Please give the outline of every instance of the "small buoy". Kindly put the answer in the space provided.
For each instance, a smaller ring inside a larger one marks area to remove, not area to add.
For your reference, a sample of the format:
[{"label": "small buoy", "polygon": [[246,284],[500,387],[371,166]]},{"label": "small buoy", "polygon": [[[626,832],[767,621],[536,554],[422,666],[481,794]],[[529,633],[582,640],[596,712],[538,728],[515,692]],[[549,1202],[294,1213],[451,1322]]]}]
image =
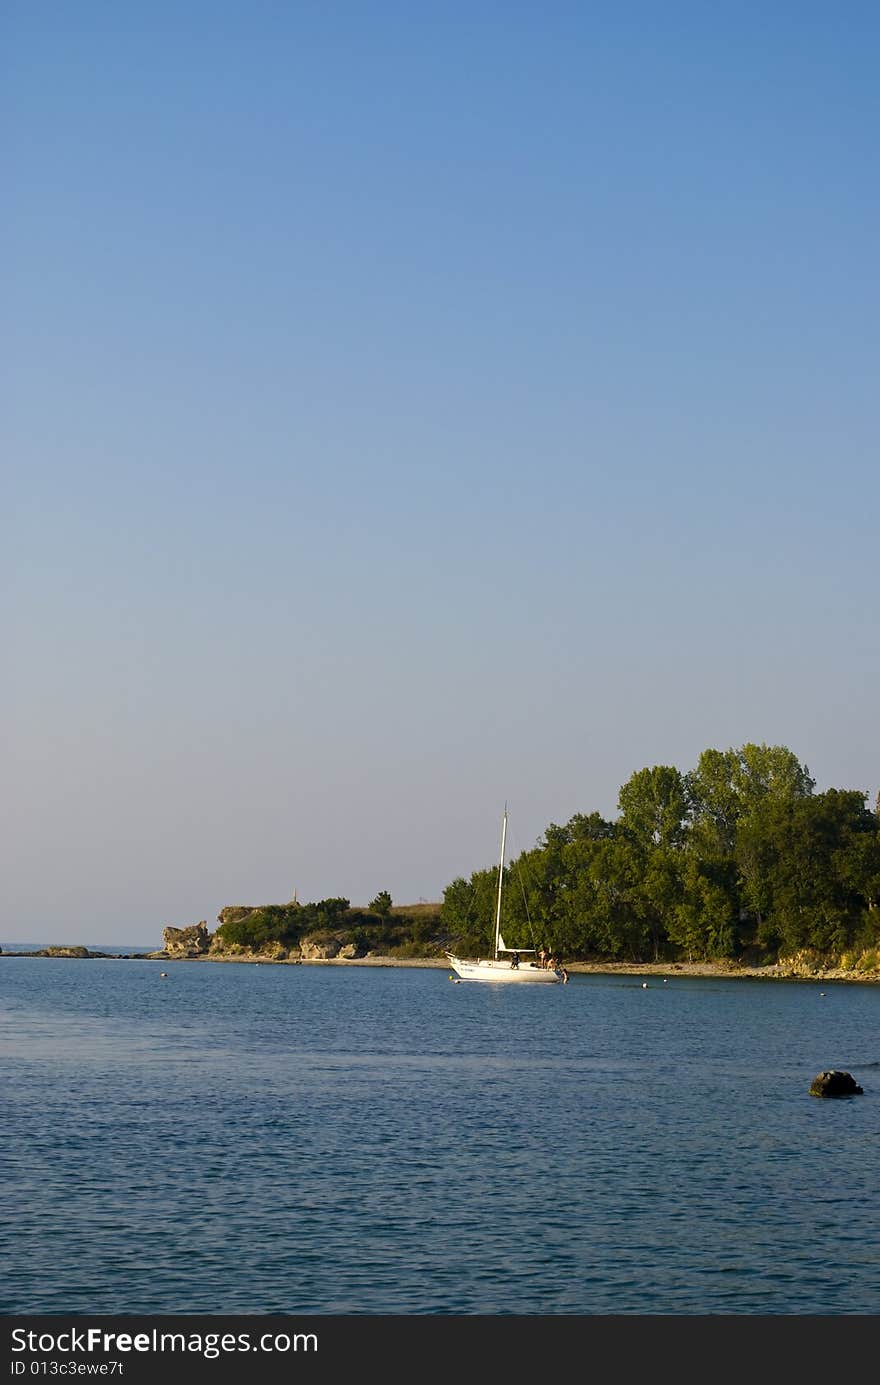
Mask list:
[{"label": "small buoy", "polygon": [[160,973],[160,978],[167,978],[168,974],[169,973],[163,972]]},{"label": "small buoy", "polygon": [[825,997],[826,993],[822,992],[819,993],[821,999],[821,997]]},{"label": "small buoy", "polygon": [[647,989],[648,987],[648,983],[643,981],[642,985],[642,989]]}]

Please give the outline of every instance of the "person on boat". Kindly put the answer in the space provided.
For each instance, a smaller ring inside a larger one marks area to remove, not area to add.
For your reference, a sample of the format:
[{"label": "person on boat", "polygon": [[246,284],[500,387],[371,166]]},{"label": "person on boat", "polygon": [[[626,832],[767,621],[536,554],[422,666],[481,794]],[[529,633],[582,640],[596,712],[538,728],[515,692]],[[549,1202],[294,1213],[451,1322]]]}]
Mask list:
[{"label": "person on boat", "polygon": [[541,947],[538,954],[539,962],[540,969],[546,969],[547,963],[547,954],[544,948]]},{"label": "person on boat", "polygon": [[517,969],[519,966],[519,961],[520,961],[518,952],[514,952],[512,956],[511,965],[511,969]]}]

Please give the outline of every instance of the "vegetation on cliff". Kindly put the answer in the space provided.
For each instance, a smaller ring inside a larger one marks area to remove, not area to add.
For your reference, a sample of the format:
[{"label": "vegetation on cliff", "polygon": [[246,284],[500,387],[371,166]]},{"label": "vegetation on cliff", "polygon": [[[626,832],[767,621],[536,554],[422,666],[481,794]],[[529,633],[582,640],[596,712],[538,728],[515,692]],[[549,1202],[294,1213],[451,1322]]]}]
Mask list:
[{"label": "vegetation on cliff", "polygon": [[262,906],[254,909],[235,907],[223,911],[214,938],[214,949],[245,949],[251,951],[282,949],[298,951],[306,939],[319,942],[332,937],[354,948],[357,956],[375,952],[402,958],[437,955],[440,951],[436,938],[439,915],[439,906],[414,906],[394,909],[389,892],[383,891],[368,909],[353,908],[346,898],[332,898],[312,903]]}]

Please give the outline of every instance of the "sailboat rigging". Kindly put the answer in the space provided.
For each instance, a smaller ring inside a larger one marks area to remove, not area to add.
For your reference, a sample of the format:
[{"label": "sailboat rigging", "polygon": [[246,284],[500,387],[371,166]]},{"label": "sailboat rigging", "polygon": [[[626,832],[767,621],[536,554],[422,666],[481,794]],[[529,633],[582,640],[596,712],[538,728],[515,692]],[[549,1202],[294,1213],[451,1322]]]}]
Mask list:
[{"label": "sailboat rigging", "polygon": [[[460,980],[502,983],[559,983],[567,980],[567,974],[562,967],[545,965],[535,961],[535,948],[512,948],[505,945],[501,932],[501,915],[505,849],[508,816],[506,804],[502,821],[501,844],[496,895],[494,945],[492,958],[465,960],[450,952],[445,953],[450,964]],[[533,960],[522,962],[521,958],[530,956]]]}]

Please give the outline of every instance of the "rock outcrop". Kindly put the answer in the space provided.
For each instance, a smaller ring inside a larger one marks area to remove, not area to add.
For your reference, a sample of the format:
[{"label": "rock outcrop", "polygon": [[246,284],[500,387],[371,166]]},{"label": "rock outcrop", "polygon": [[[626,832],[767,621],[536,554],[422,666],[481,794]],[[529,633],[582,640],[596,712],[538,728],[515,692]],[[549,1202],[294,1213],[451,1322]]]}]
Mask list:
[{"label": "rock outcrop", "polygon": [[196,925],[182,928],[170,927],[163,928],[163,954],[170,958],[198,958],[209,951],[210,937],[205,920]]},{"label": "rock outcrop", "polygon": [[343,959],[349,960],[356,959],[360,959],[367,955],[367,949],[359,943],[353,942],[349,942],[341,947],[338,956]]},{"label": "rock outcrop", "polygon": [[240,922],[256,912],[263,906],[242,906],[226,906],[222,908],[217,916],[217,922],[221,925],[228,923]]},{"label": "rock outcrop", "polygon": [[810,1094],[819,1097],[844,1097],[856,1094],[863,1094],[863,1088],[856,1083],[854,1078],[849,1072],[838,1070],[828,1070],[819,1073],[813,1080],[810,1087]]},{"label": "rock outcrop", "polygon": [[337,937],[322,935],[313,935],[301,939],[300,946],[301,957],[305,960],[331,960],[339,955],[342,945]]},{"label": "rock outcrop", "polygon": [[877,980],[877,974],[880,969],[880,949],[874,948],[857,949],[837,955],[822,954],[810,949],[803,949],[779,958],[775,965],[760,968],[766,975],[795,979],[838,980]]},{"label": "rock outcrop", "polygon": [[323,932],[302,937],[299,944],[300,954],[303,960],[310,961],[333,960],[350,960],[361,959],[367,955],[367,948],[357,942],[346,940],[346,935],[339,936]]}]

